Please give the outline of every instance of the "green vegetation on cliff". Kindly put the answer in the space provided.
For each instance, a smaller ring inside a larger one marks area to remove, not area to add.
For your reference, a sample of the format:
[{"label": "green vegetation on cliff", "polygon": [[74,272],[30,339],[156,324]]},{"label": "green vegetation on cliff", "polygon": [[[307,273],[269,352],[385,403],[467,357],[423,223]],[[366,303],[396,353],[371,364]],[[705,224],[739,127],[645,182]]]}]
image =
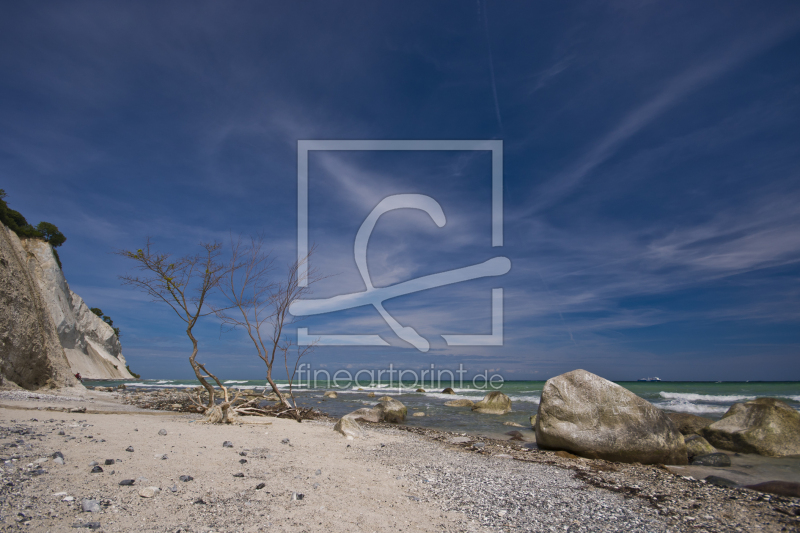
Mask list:
[{"label": "green vegetation on cliff", "polygon": [[5,200],[7,193],[2,189],[0,189],[0,221],[15,233],[21,238],[36,238],[44,240],[53,246],[57,263],[61,268],[61,263],[55,248],[62,245],[66,241],[66,237],[62,234],[54,224],[42,221],[36,226],[29,224],[23,215],[17,211],[9,208]]},{"label": "green vegetation on cliff", "polygon": [[101,309],[94,307],[96,308],[90,308],[90,311],[100,318],[110,326],[111,326],[118,338],[120,335],[120,329],[113,326],[113,320],[109,316],[105,315]]}]

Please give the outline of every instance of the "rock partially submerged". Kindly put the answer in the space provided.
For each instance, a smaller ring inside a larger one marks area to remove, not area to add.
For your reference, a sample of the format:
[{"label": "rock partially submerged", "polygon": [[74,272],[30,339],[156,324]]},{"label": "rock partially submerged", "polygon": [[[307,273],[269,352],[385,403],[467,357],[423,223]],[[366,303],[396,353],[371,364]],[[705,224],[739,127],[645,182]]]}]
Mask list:
[{"label": "rock partially submerged", "polygon": [[[354,438],[362,436],[362,431],[358,423],[359,421],[375,423],[382,422],[399,423],[404,421],[407,414],[407,410],[406,406],[397,400],[387,396],[381,398],[382,401],[372,408],[362,408],[347,414],[340,419],[335,425],[334,429],[346,436]],[[414,416],[424,416],[424,414],[418,414],[416,412]]]},{"label": "rock partially submerged", "polygon": [[326,391],[323,395],[324,398],[330,398],[335,399],[338,397],[338,393],[335,391]]},{"label": "rock partially submerged", "polygon": [[666,414],[683,435],[699,434],[702,429],[714,423],[714,419],[699,416],[687,413],[677,413],[671,412]]},{"label": "rock partially submerged", "polygon": [[800,483],[784,481],[769,481],[758,484],[744,486],[744,488],[777,495],[794,498],[800,498]]},{"label": "rock partially submerged", "polygon": [[645,400],[622,387],[584,370],[576,370],[548,380],[543,388],[535,428],[537,445],[542,449],[565,450],[584,457],[623,462],[639,462],[645,464],[668,464],[683,465],[688,464],[688,455],[683,436],[664,413]]},{"label": "rock partially submerged", "polygon": [[473,405],[472,410],[479,413],[490,414],[496,414],[500,415],[505,414],[511,411],[511,401],[508,396],[499,391],[492,391],[486,395],[483,399]]},{"label": "rock partially submerged", "polygon": [[475,404],[473,401],[465,398],[459,399],[448,401],[444,403],[445,406],[458,407],[471,407]]},{"label": "rock partially submerged", "polygon": [[800,454],[800,413],[778,399],[770,398],[759,398],[746,402],[733,404],[722,419],[701,430],[702,436],[717,448],[743,453],[755,453],[767,456],[777,457]]},{"label": "rock partially submerged", "polygon": [[450,387],[446,387],[448,388],[443,389],[442,394],[450,394],[454,395],[456,394],[454,390]]},{"label": "rock partially submerged", "polygon": [[399,401],[387,396],[379,399],[380,403],[375,408],[382,410],[382,419],[387,422],[394,423],[400,423],[404,421],[407,415],[407,407]]}]

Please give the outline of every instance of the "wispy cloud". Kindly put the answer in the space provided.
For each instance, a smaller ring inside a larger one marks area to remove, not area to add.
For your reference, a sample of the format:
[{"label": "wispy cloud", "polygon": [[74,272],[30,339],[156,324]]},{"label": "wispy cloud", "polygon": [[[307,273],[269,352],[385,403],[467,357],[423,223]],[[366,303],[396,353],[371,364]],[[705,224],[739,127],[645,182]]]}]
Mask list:
[{"label": "wispy cloud", "polygon": [[754,36],[743,37],[687,69],[666,82],[664,88],[647,101],[631,110],[610,130],[599,139],[572,164],[537,189],[531,197],[530,207],[525,210],[527,214],[537,213],[552,206],[576,189],[592,171],[611,157],[623,143],[645,128],[688,95],[706,86],[738,66],[797,33],[800,26],[800,19],[793,17],[782,21]]}]

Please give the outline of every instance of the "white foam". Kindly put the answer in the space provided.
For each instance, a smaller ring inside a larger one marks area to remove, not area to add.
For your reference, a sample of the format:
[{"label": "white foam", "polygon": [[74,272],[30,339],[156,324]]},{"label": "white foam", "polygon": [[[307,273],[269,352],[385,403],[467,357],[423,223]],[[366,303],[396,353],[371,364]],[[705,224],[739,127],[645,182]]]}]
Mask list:
[{"label": "white foam", "polygon": [[690,393],[683,393],[665,392],[663,391],[659,393],[662,398],[692,402],[710,402],[731,403],[755,399],[757,396],[741,395],[710,395]]},{"label": "white foam", "polygon": [[238,380],[240,381],[234,380],[226,380],[228,381],[224,381],[223,384],[238,384],[247,383],[248,380]]},{"label": "white foam", "polygon": [[670,400],[672,401],[654,403],[654,405],[660,409],[677,412],[689,413],[693,414],[704,413],[710,414],[717,413],[727,413],[728,407],[724,406],[703,404],[701,403],[693,403],[683,400]]},{"label": "white foam", "polygon": [[194,388],[200,386],[199,384],[170,384],[148,383],[130,383],[125,385],[128,387],[135,387],[158,388]]}]

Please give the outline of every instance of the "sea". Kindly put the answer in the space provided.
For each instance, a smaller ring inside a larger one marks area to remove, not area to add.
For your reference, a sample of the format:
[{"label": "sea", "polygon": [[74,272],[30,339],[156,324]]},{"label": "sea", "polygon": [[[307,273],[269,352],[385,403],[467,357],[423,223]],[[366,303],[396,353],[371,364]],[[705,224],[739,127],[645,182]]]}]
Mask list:
[{"label": "sea", "polygon": [[[291,387],[299,406],[312,407],[337,418],[362,407],[373,407],[381,396],[391,396],[406,405],[409,411],[405,424],[478,436],[499,437],[511,430],[520,431],[525,439],[534,440],[529,418],[537,412],[544,381],[509,381],[489,387],[480,381],[476,384],[466,380],[451,385],[456,395],[442,393],[443,387],[452,384],[446,383],[433,387],[427,384],[404,382],[360,384],[338,382],[339,387],[298,385]],[[800,382],[702,382],[636,381],[617,383],[663,410],[669,412],[689,413],[717,420],[735,403],[762,397],[778,398],[800,412]],[[493,390],[499,390],[510,397],[513,411],[504,415],[487,415],[472,412],[469,407],[448,407],[443,403],[458,398],[466,398],[476,402]],[[200,385],[196,380],[145,379],[134,381],[105,381],[83,380],[86,386],[116,386],[124,383],[126,387],[146,390],[169,389],[190,389]],[[226,380],[223,385],[231,388],[264,390],[266,380]],[[339,394],[336,399],[322,397],[327,390],[334,390]],[[282,390],[286,391],[290,388],[286,381],[275,381]],[[424,412],[426,416],[412,417],[413,412]],[[375,397],[367,396],[374,391]],[[417,392],[421,387],[426,392]]]}]

